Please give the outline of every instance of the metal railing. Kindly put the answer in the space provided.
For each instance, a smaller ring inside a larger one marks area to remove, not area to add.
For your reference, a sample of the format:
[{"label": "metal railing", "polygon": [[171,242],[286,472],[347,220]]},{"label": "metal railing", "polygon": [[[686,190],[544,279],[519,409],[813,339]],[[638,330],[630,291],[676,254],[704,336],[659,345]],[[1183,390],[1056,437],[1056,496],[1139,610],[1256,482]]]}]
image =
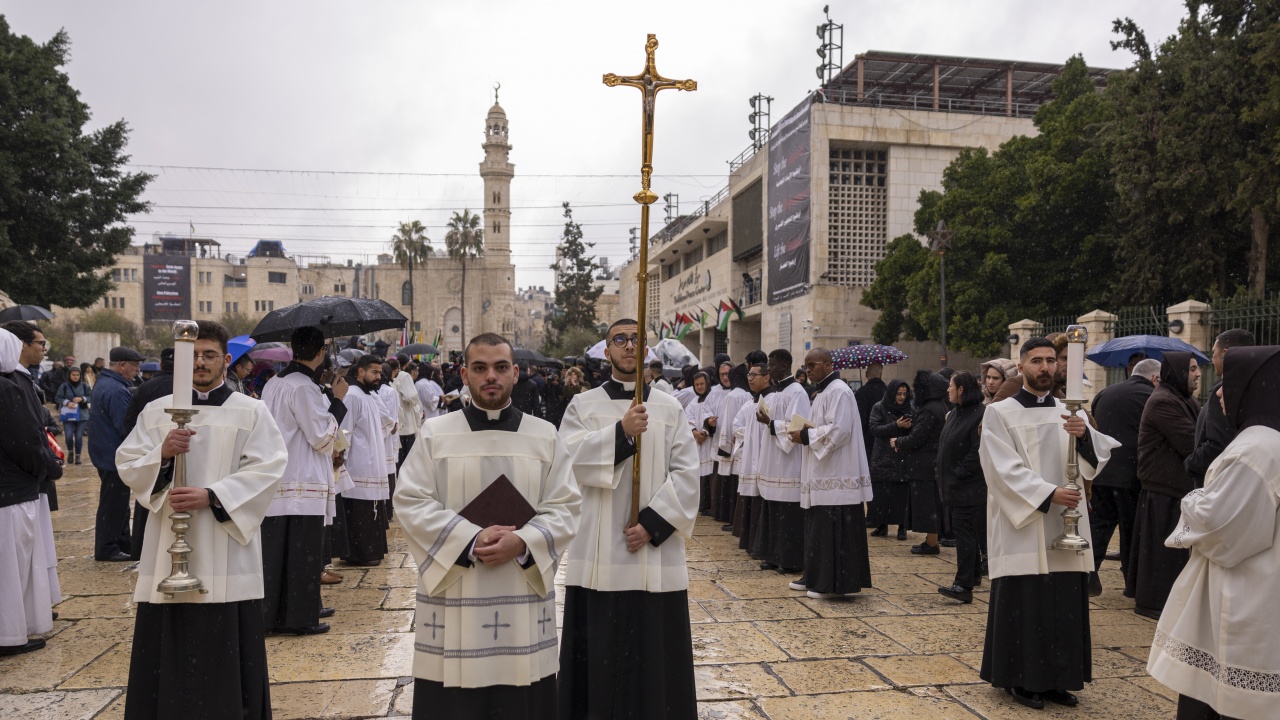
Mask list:
[{"label": "metal railing", "polygon": [[224,287],[247,287],[248,284],[247,279],[238,279],[224,276]]},{"label": "metal railing", "polygon": [[[1208,319],[1212,338],[1229,329],[1239,328],[1249,331],[1258,345],[1271,345],[1280,344],[1280,291],[1262,300],[1253,297],[1217,298],[1210,301],[1211,307]],[[1200,399],[1202,403],[1216,400],[1209,397],[1209,391],[1219,380],[1212,364],[1203,366],[1200,390]]]},{"label": "metal railing", "polygon": [[758,273],[753,276],[753,281],[750,285],[745,283],[736,287],[732,288],[730,296],[735,299],[739,306],[744,309],[758,305],[763,301],[762,275]]},{"label": "metal railing", "polygon": [[727,185],[709,199],[702,201],[701,207],[689,214],[680,216],[666,225],[650,238],[650,248],[655,247],[674,239],[679,233],[693,224],[696,220],[709,214],[711,209],[727,198],[729,189]]},{"label": "metal railing", "polygon": [[1118,319],[1106,325],[1113,338],[1124,337],[1134,335],[1151,335],[1168,336],[1167,304],[1146,306],[1132,306],[1119,309],[1114,313]]},{"label": "metal railing", "polygon": [[768,141],[770,137],[770,131],[767,127],[761,130],[761,136],[759,140],[754,142],[745,149],[736,157],[728,161],[730,174],[735,171],[750,160]]},{"label": "metal railing", "polygon": [[[827,87],[815,92],[815,101],[833,104],[900,108],[918,110],[935,111],[933,96],[926,94],[902,95],[880,92],[875,90],[867,91],[859,98],[856,88],[840,87]],[[1025,118],[1033,117],[1041,105],[1037,103],[1007,103],[1002,100],[964,99],[956,98],[939,98],[936,111]]]}]

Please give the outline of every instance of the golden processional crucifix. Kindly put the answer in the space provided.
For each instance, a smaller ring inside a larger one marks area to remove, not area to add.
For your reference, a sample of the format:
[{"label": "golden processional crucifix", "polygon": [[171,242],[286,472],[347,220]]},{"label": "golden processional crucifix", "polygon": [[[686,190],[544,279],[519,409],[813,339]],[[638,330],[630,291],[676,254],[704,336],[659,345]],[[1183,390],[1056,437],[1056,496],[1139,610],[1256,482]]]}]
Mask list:
[{"label": "golden processional crucifix", "polygon": [[[672,80],[661,76],[656,69],[655,55],[658,44],[655,34],[648,34],[646,45],[646,64],[642,73],[634,76],[620,76],[610,73],[603,75],[603,83],[610,87],[622,85],[638,88],[642,93],[642,158],[641,175],[642,189],[632,197],[642,206],[639,242],[638,299],[637,319],[638,323],[638,339],[635,346],[637,358],[635,403],[642,403],[644,384],[641,368],[646,354],[646,315],[648,274],[647,267],[648,231],[650,206],[658,197],[650,188],[652,161],[655,101],[658,92],[667,89],[695,91],[698,84],[693,80]],[[638,523],[641,462],[641,435],[635,438],[635,453],[633,463],[630,527]]]}]

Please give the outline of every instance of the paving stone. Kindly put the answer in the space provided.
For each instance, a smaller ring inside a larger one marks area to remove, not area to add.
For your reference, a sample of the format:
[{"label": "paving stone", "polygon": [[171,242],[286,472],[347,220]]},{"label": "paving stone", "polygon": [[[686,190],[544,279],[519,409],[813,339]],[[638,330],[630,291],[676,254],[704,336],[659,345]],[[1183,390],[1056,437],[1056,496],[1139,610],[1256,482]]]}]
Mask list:
[{"label": "paving stone", "polygon": [[750,623],[737,623],[714,623],[697,625],[692,628],[693,653],[695,665],[742,663],[783,660],[787,655]]},{"label": "paving stone", "polygon": [[796,599],[772,599],[725,601],[703,601],[702,606],[717,622],[810,618],[817,617],[815,613]]},{"label": "paving stone", "polygon": [[945,685],[982,682],[974,669],[948,655],[907,655],[905,656],[875,657],[864,658],[863,662],[895,684],[901,686],[928,685]]},{"label": "paving stone", "polygon": [[818,599],[804,597],[798,598],[799,602],[822,617],[873,617],[885,615],[903,615],[904,611],[889,601],[889,596],[874,594],[869,594],[866,591],[840,598]]},{"label": "paving stone", "polygon": [[92,662],[118,642],[101,636],[70,635],[70,627],[53,639],[41,650],[17,656],[0,658],[0,693],[27,693],[54,689],[61,683]]},{"label": "paving stone", "polygon": [[391,588],[386,591],[386,597],[379,606],[388,610],[405,609],[416,610],[416,598],[417,592],[416,588]]},{"label": "paving stone", "polygon": [[59,573],[59,582],[63,596],[81,596],[134,594],[137,575],[133,573],[115,572],[83,572],[79,573]]},{"label": "paving stone", "polygon": [[982,649],[985,636],[985,617],[972,615],[937,615],[933,616],[914,616],[871,618],[866,621],[869,625],[916,653],[929,654],[961,652]]},{"label": "paving stone", "polygon": [[799,575],[784,575],[771,571],[765,572],[757,571],[753,573],[723,573],[715,584],[738,599],[795,598],[803,597],[805,592],[789,590],[788,584],[797,579]]},{"label": "paving stone", "polygon": [[59,613],[61,619],[74,620],[92,618],[131,618],[135,615],[136,607],[131,595],[126,594],[112,595],[69,597],[53,608]]},{"label": "paving stone", "polygon": [[960,704],[949,698],[931,697],[892,691],[878,691],[763,699],[758,702],[771,720],[846,720],[853,717],[862,720],[909,720],[923,718],[934,720],[974,720],[976,716]]},{"label": "paving stone", "polygon": [[386,588],[393,587],[416,588],[418,583],[417,569],[393,568],[372,568],[365,571],[364,579],[360,583],[359,588]]},{"label": "paving stone", "polygon": [[715,583],[709,580],[689,580],[688,597],[694,600],[725,600],[731,597],[727,592]]},{"label": "paving stone", "polygon": [[93,718],[117,697],[121,691],[117,689],[103,689],[70,692],[66,691],[43,692],[14,695],[0,695],[0,717],[27,720],[89,720]]},{"label": "paving stone", "polygon": [[114,646],[81,670],[59,685],[59,689],[101,688],[110,687],[125,688],[128,683],[128,674],[131,656],[131,643],[121,643]]},{"label": "paving stone", "polygon": [[330,634],[399,633],[410,632],[414,617],[414,612],[409,610],[339,610],[334,616],[326,620],[331,626]]},{"label": "paving stone", "polygon": [[766,720],[753,703],[744,701],[734,701],[728,702],[719,701],[715,702],[698,702],[698,720]]},{"label": "paving stone", "polygon": [[1098,679],[1074,693],[1081,699],[1079,705],[1071,708],[1047,702],[1043,711],[1032,711],[1014,701],[1008,693],[985,684],[949,686],[943,689],[945,693],[955,698],[988,720],[1025,720],[1034,712],[1036,720],[1095,719],[1102,717],[1122,717],[1126,720],[1166,720],[1174,715],[1176,704],[1163,697],[1149,692],[1126,680],[1114,679]]},{"label": "paving stone", "polygon": [[980,614],[985,615],[988,611],[988,603],[981,597],[976,597],[972,603],[961,603],[934,592],[932,593],[886,595],[885,600],[900,608],[905,613],[913,615],[965,614]]},{"label": "paving stone", "polygon": [[754,623],[757,627],[793,658],[833,658],[872,655],[896,655],[907,651],[903,646],[880,633],[861,620],[853,618],[819,618],[806,620],[787,620]]},{"label": "paving stone", "polygon": [[938,584],[913,574],[885,574],[872,577],[873,585],[877,590],[889,595],[900,594],[911,594],[936,593]]},{"label": "paving stone", "polygon": [[1143,675],[1144,676],[1127,678],[1127,681],[1136,685],[1152,693],[1160,696],[1176,704],[1178,700],[1179,693],[1161,683],[1157,680],[1149,676]]},{"label": "paving stone", "polygon": [[396,686],[396,679],[274,684],[271,689],[272,711],[273,717],[279,720],[346,719],[384,716],[389,709]]},{"label": "paving stone", "polygon": [[1093,648],[1091,653],[1093,677],[1098,678],[1131,677],[1146,676],[1145,668],[1146,664],[1145,658],[1140,661],[1122,653],[1114,650],[1102,648]]},{"label": "paving stone", "polygon": [[[322,606],[335,608],[339,612],[346,610],[365,610],[384,606],[384,602],[390,591],[380,588],[348,588],[334,589],[335,586],[322,586]],[[409,590],[409,597],[413,598],[413,591]],[[388,606],[388,609],[402,609],[392,608]],[[412,604],[408,607],[412,610]]]},{"label": "paving stone", "polygon": [[270,678],[273,683],[326,680],[397,678],[408,673],[412,667],[413,635],[408,633],[368,635],[344,634],[297,637],[289,636],[269,637],[266,641]]},{"label": "paving stone", "polygon": [[411,682],[399,688],[394,701],[392,709],[393,713],[398,715],[407,717],[412,715],[412,710],[414,694],[414,683]]},{"label": "paving stone", "polygon": [[708,623],[717,622],[698,602],[690,600],[688,604],[691,624]]},{"label": "paving stone", "polygon": [[866,666],[858,662],[846,659],[775,662],[769,664],[770,669],[794,692],[801,695],[857,691],[880,690],[890,688],[890,684]]},{"label": "paving stone", "polygon": [[767,672],[762,664],[704,665],[695,667],[695,678],[698,701],[746,699],[764,696],[787,696],[791,694],[777,677]]}]

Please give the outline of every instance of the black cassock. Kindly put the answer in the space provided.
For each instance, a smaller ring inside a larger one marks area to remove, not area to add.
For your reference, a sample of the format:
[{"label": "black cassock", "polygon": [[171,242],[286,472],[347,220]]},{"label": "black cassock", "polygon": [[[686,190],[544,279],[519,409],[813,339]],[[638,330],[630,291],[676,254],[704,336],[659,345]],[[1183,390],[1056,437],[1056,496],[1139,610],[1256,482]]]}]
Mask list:
[{"label": "black cassock", "polygon": [[[124,720],[268,720],[272,717],[261,599],[225,603],[194,604],[186,603],[161,604],[140,602],[137,607]],[[233,391],[224,385],[210,393],[209,401],[195,399],[193,404],[221,406]],[[221,522],[229,519],[223,510],[214,507],[214,514]]]}]

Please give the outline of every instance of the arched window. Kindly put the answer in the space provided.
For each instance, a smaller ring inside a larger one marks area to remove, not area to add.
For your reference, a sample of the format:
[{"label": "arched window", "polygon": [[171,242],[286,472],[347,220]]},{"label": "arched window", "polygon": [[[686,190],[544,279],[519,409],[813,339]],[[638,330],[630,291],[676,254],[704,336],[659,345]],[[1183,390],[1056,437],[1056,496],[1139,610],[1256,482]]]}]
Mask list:
[{"label": "arched window", "polygon": [[495,219],[493,227],[493,232],[496,234],[501,233],[501,222],[496,220]]},{"label": "arched window", "polygon": [[411,284],[406,280],[402,285],[401,295],[402,294],[401,304],[407,306],[412,304],[413,294]]},{"label": "arched window", "polygon": [[495,205],[501,203],[501,191],[496,189],[493,193],[493,202]]}]

